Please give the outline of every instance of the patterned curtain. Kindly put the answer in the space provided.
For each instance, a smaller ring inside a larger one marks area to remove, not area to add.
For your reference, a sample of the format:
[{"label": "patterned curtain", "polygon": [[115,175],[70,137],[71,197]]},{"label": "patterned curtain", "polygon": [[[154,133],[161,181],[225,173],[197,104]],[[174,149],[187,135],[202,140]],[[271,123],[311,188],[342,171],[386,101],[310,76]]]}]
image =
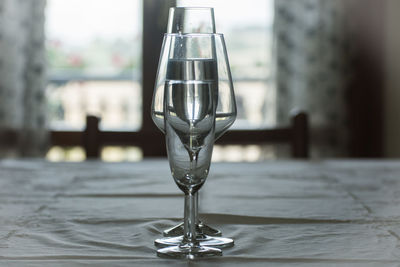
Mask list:
[{"label": "patterned curtain", "polygon": [[347,46],[344,21],[344,9],[342,0],[275,0],[275,14],[274,29],[276,44],[276,58],[277,64],[276,75],[277,97],[277,120],[281,123],[287,123],[291,110],[295,109],[306,111],[310,116],[311,157],[332,157],[348,155],[348,133],[346,101],[346,89],[349,75]]},{"label": "patterned curtain", "polygon": [[47,143],[47,137],[45,113],[46,113],[45,90],[45,71],[44,28],[44,18],[45,0],[0,0],[0,131],[11,130],[17,132],[18,147],[7,147],[8,140],[0,140],[0,156],[41,156],[45,150]]}]

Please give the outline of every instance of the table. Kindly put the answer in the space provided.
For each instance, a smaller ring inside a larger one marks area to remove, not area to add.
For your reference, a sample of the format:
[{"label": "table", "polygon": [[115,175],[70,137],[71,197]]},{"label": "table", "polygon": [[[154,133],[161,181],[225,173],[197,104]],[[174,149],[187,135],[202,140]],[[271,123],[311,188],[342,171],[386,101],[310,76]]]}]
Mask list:
[{"label": "table", "polygon": [[207,223],[222,230],[224,236],[231,237],[237,242],[233,248],[225,249],[222,257],[192,261],[163,259],[156,257],[153,240],[161,236],[162,230],[180,222],[183,212],[183,197],[171,178],[167,160],[148,160],[136,163],[104,163],[100,162],[68,163],[51,163],[39,160],[2,160],[0,164],[0,266],[149,266],[153,265],[162,266],[280,266],[400,266],[400,161],[331,161],[276,161],[257,163],[212,163],[209,177],[200,195],[200,217]]}]

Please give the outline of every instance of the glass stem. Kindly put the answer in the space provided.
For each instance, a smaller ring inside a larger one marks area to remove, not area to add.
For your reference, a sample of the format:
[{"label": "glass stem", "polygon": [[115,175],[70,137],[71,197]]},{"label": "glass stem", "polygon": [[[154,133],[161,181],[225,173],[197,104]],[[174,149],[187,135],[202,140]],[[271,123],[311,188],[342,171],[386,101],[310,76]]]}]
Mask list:
[{"label": "glass stem", "polygon": [[194,202],[195,212],[195,221],[196,225],[198,225],[200,221],[199,220],[198,211],[199,195],[198,190],[195,194],[194,192],[194,200],[195,204]]},{"label": "glass stem", "polygon": [[196,239],[196,226],[195,205],[195,197],[193,193],[189,192],[185,194],[184,215],[184,232],[183,243],[192,247],[197,246],[199,246],[199,242]]},{"label": "glass stem", "polygon": [[204,239],[205,237],[205,236],[202,231],[200,227],[200,222],[201,224],[199,217],[199,192],[198,190],[195,194],[194,192],[195,210],[195,219],[196,235],[197,239]]}]

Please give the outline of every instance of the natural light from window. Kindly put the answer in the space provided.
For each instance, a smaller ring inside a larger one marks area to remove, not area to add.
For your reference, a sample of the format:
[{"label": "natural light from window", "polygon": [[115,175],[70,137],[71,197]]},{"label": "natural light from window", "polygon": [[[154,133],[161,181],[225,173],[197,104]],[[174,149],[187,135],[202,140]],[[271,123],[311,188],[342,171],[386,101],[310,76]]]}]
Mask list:
[{"label": "natural light from window", "polygon": [[216,32],[224,34],[228,52],[234,84],[238,110],[238,116],[232,128],[249,129],[254,129],[272,126],[276,123],[275,100],[275,88],[272,76],[273,72],[274,61],[272,56],[273,44],[272,32],[273,18],[273,0],[254,0],[250,1],[232,0],[228,1],[220,0],[177,0],[177,6],[192,6],[213,7],[216,21]]},{"label": "natural light from window", "polygon": [[[142,89],[141,85],[142,39],[142,0],[47,0],[46,23],[48,70],[49,83],[47,92],[50,128],[54,130],[84,130],[86,114],[101,116],[100,128],[104,130],[131,131],[138,131],[142,123]],[[254,0],[245,2],[237,0],[177,0],[177,6],[207,6],[214,7],[217,31],[225,35],[234,84],[238,110],[238,117],[232,129],[259,129],[275,125],[276,108],[275,89],[273,77],[273,41],[272,36],[273,14],[273,0]],[[253,161],[272,157],[269,148],[258,146],[236,146],[222,147],[216,146],[213,161]],[[102,159],[110,161],[137,160],[143,158],[139,148],[105,147],[102,151]],[[54,147],[49,153],[53,159],[78,161],[86,159],[81,147],[66,148]]]},{"label": "natural light from window", "polygon": [[86,114],[97,115],[102,118],[101,129],[138,130],[141,125],[141,73],[141,20],[141,0],[47,0],[46,24],[48,71],[49,83],[47,94],[49,105],[49,115],[50,127],[54,129],[83,129]]}]

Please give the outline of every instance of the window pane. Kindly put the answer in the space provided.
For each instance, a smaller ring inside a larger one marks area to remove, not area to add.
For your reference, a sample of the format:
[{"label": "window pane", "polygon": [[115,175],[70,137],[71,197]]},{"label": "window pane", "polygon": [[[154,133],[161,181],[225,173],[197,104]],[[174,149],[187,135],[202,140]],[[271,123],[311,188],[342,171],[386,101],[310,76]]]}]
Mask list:
[{"label": "window pane", "polygon": [[[289,154],[287,146],[281,145],[227,145],[223,146],[219,145],[215,145],[213,150],[212,161],[215,162],[251,162],[276,159],[278,157],[290,158]],[[277,151],[282,151],[285,153],[277,153]]]},{"label": "window pane", "polygon": [[51,126],[55,129],[64,129],[73,128],[82,130],[85,125],[85,114],[93,114],[101,117],[100,127],[102,130],[107,129],[130,130],[139,130],[142,121],[141,112],[141,88],[139,82],[125,81],[88,81],[84,82],[74,81],[70,81],[63,85],[50,85],[47,90],[47,97],[49,104],[49,114],[51,118]]},{"label": "window pane", "polygon": [[68,161],[77,162],[84,161],[86,158],[85,152],[83,148],[78,146],[70,147],[64,147],[54,146],[49,149],[49,150],[46,155],[46,159],[50,161],[56,162],[63,161]]},{"label": "window pane", "polygon": [[46,23],[48,70],[49,84],[48,91],[50,123],[51,128],[83,128],[86,114],[98,115],[102,117],[102,128],[121,129],[139,130],[141,123],[141,69],[141,0],[47,0]]},{"label": "window pane", "polygon": [[272,79],[272,68],[273,64],[272,55],[273,0],[257,0],[247,1],[233,0],[229,1],[217,0],[178,0],[178,6],[208,6],[214,8],[217,32],[224,34],[227,47],[232,74],[234,81],[235,91],[238,109],[238,117],[233,127],[245,129],[261,128],[275,124],[275,88]]},{"label": "window pane", "polygon": [[143,159],[143,154],[141,149],[137,147],[129,146],[122,147],[118,146],[106,146],[102,148],[101,153],[101,159],[104,161],[111,162],[132,161],[139,161]]}]

